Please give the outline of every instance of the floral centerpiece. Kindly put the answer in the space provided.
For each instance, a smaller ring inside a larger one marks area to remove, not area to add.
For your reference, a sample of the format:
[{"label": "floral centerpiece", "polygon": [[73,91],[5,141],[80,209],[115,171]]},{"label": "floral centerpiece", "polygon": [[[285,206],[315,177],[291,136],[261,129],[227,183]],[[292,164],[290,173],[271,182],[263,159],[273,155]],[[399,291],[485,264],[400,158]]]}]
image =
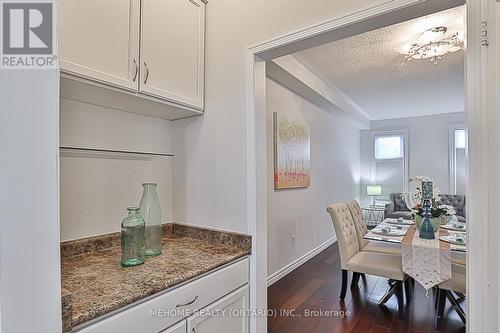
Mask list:
[{"label": "floral centerpiece", "polygon": [[[436,218],[439,217],[439,218],[445,216],[452,216],[456,214],[454,207],[447,205],[431,205],[431,216]],[[418,205],[412,209],[412,217],[419,216],[423,217],[423,215],[424,211],[422,206]],[[434,204],[434,199],[433,202]]]},{"label": "floral centerpiece", "polygon": [[[422,204],[422,194],[421,183],[424,181],[432,181],[432,179],[424,176],[414,176],[409,179],[409,183],[413,183],[416,184],[416,189],[414,193],[405,193],[404,196],[405,202],[412,213],[412,217],[416,222],[419,229],[423,219],[424,211]],[[456,214],[454,207],[447,205],[438,205],[439,195],[441,193],[438,187],[437,187],[433,181],[433,198],[431,201],[431,222],[435,231],[438,230],[440,225],[445,223],[445,216],[452,216]]]},{"label": "floral centerpiece", "polygon": [[[423,202],[422,201],[422,191],[421,186],[422,182],[426,181],[434,181],[430,178],[425,176],[414,176],[409,179],[409,184],[415,184],[416,188],[414,193],[408,192],[403,194],[403,197],[407,206],[411,210],[418,206],[422,206]],[[441,193],[438,187],[433,183],[433,202],[437,202],[439,199],[439,194]]]}]

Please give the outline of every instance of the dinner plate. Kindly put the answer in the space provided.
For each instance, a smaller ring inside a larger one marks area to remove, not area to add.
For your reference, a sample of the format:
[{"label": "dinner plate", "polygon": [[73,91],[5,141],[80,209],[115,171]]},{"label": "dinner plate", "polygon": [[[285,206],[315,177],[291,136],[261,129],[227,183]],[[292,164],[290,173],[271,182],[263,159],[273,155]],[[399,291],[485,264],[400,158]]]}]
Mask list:
[{"label": "dinner plate", "polygon": [[[466,224],[456,223],[451,223],[443,225],[440,226],[444,229],[455,231],[461,231],[465,232],[466,230]],[[461,225],[463,225],[463,228],[458,227]]]},{"label": "dinner plate", "polygon": [[399,223],[397,219],[388,219],[385,221],[389,224],[398,225],[413,225],[415,222],[412,220],[408,220],[404,219],[402,223]]},{"label": "dinner plate", "polygon": [[449,235],[445,236],[440,236],[439,239],[446,242],[453,244],[460,245],[466,245],[466,240],[464,237],[464,242],[458,242],[455,235]]},{"label": "dinner plate", "polygon": [[387,236],[403,236],[406,234],[407,230],[403,230],[391,228],[391,229],[388,233],[384,233],[382,230],[382,228],[375,228],[370,231],[376,234]]}]

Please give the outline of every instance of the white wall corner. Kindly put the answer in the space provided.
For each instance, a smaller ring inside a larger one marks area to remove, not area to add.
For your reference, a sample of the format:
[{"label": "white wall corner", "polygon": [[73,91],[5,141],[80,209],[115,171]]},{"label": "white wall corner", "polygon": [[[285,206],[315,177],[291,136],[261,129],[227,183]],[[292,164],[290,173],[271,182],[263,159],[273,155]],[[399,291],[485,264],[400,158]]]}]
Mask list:
[{"label": "white wall corner", "polygon": [[365,111],[354,101],[339,88],[333,84],[321,78],[307,67],[295,57],[291,55],[287,55],[267,62],[266,73],[270,78],[276,81],[315,104],[326,110],[334,110],[343,112],[357,129],[369,129],[371,124],[371,119]]},{"label": "white wall corner", "polygon": [[268,287],[275,283],[309,260],[311,259],[324,250],[336,242],[337,240],[336,236],[334,236],[302,256],[294,260],[294,261],[282,268],[268,276],[267,281],[267,285]]}]

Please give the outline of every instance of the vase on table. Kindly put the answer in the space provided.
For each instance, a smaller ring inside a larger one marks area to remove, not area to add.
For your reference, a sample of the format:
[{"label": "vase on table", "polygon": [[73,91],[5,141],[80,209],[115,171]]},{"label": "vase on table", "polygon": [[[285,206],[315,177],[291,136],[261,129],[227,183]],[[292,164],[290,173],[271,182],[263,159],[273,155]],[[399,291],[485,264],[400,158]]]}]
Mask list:
[{"label": "vase on table", "polygon": [[423,204],[423,218],[419,233],[419,238],[428,240],[435,239],[435,231],[431,222],[431,205],[430,200],[432,197],[432,182],[422,182],[422,188],[424,201]]},{"label": "vase on table", "polygon": [[121,265],[124,267],[130,267],[139,265],[144,263],[145,259],[144,237],[145,235],[145,224],[139,213],[139,208],[135,207],[131,207],[127,209],[128,213],[127,217],[121,222]]},{"label": "vase on table", "polygon": [[[435,232],[438,231],[439,228],[442,223],[442,221],[441,217],[431,217],[430,220],[432,227]],[[417,229],[420,230],[421,226],[422,226],[423,218],[423,217],[418,215],[415,217],[415,221]]]},{"label": "vase on table", "polygon": [[161,211],[156,189],[158,185],[155,183],[143,183],[143,195],[140,204],[140,213],[145,222],[145,257],[153,257],[161,254],[162,248],[162,236],[161,215]]}]

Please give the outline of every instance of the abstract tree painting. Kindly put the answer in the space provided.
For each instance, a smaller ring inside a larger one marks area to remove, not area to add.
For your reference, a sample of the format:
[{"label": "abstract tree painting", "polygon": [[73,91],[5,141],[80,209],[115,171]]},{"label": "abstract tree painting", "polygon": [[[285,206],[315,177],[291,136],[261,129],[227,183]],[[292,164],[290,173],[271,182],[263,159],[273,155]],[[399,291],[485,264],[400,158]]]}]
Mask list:
[{"label": "abstract tree painting", "polygon": [[283,189],[310,187],[310,138],[309,131],[306,125],[294,120],[279,112],[273,112],[274,158],[274,187],[276,190]]}]

